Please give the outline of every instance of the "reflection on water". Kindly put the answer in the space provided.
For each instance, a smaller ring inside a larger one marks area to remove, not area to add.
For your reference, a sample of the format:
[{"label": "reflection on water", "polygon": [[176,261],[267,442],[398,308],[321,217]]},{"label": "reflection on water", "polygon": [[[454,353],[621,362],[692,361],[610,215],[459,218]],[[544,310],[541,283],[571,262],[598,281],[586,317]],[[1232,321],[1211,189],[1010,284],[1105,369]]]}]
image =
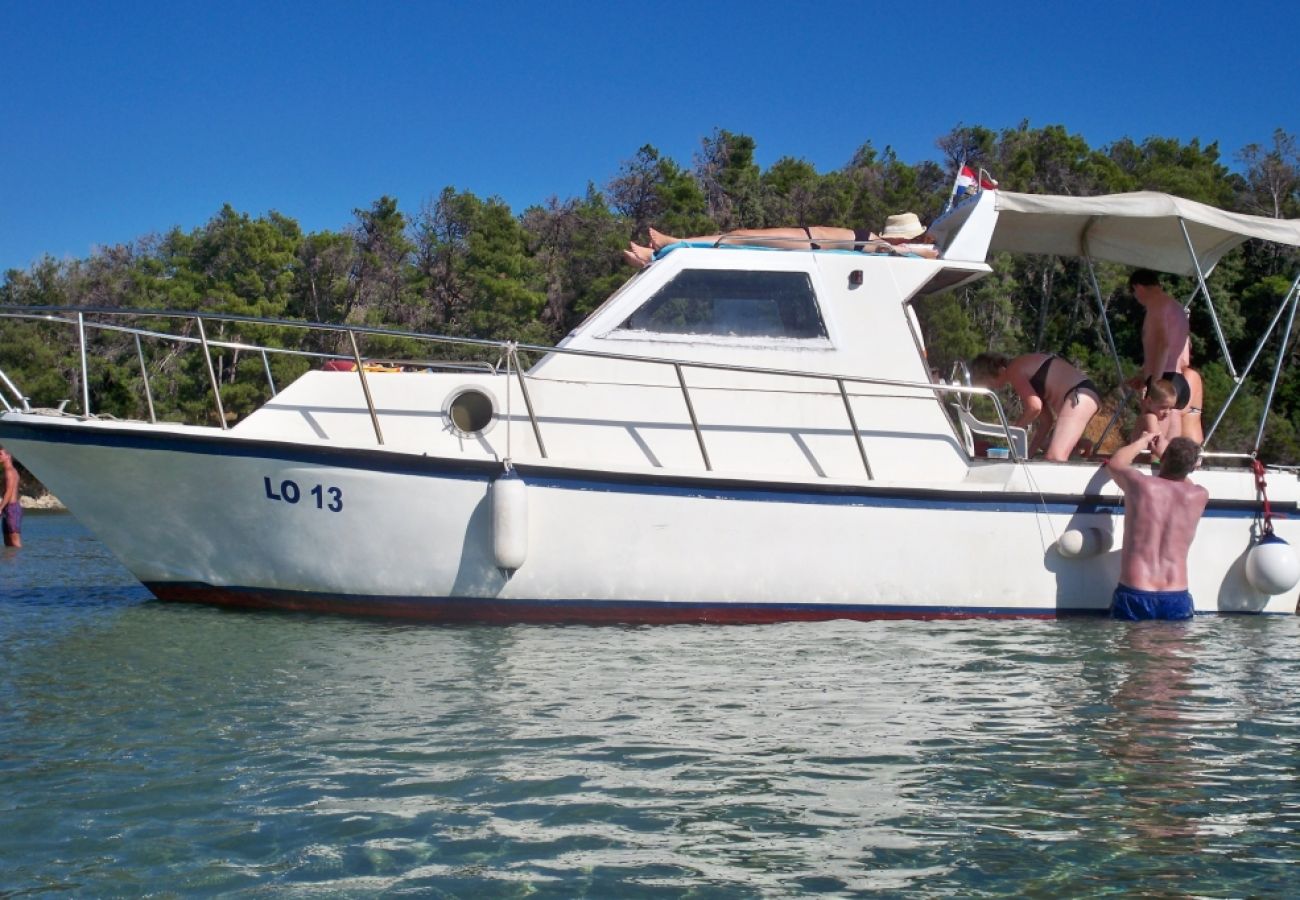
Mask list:
[{"label": "reflection on water", "polygon": [[1196,840],[1196,823],[1187,813],[1188,805],[1198,793],[1197,768],[1183,711],[1188,706],[1195,649],[1186,628],[1170,627],[1130,628],[1124,636],[1123,650],[1129,665],[1112,697],[1113,713],[1104,723],[1103,734],[1127,800],[1126,816],[1117,823],[1144,839],[1156,853],[1183,852],[1187,839]]},{"label": "reflection on water", "polygon": [[843,895],[1288,894],[1300,807],[1294,764],[1300,740],[1296,619],[1206,618],[1189,624],[1069,622],[833,623],[746,627],[590,628],[445,628],[175,606],[153,602],[67,516],[31,516],[27,549],[0,561],[0,888],[95,895],[144,892],[367,895],[409,892],[459,896],[774,896],[822,891]]}]

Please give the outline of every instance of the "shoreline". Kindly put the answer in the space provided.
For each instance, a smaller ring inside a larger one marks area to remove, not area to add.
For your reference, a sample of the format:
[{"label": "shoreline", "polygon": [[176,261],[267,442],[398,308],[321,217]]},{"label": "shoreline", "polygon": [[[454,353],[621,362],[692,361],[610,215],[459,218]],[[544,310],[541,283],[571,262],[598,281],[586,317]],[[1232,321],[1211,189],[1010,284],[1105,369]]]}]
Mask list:
[{"label": "shoreline", "polygon": [[66,506],[52,494],[48,492],[38,496],[20,494],[19,499],[21,507],[25,510],[45,510],[66,511]]}]

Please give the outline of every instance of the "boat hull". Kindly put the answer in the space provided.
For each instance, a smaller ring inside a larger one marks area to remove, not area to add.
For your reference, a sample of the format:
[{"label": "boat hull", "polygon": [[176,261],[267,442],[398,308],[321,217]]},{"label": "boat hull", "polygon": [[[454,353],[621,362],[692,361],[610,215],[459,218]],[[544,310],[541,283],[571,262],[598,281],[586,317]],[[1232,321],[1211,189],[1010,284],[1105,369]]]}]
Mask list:
[{"label": "boat hull", "polygon": [[[165,429],[5,416],[0,437],[159,599],[453,622],[720,622],[1096,614],[1106,610],[1118,573],[1118,549],[1069,560],[1056,550],[1056,538],[1068,528],[1090,527],[1122,537],[1122,509],[1113,495],[1015,493],[998,487],[950,489],[901,485],[766,482],[670,473],[620,473],[538,465],[518,467],[527,486],[526,559],[512,572],[499,567],[493,553],[492,492],[501,464],[435,458],[391,451],[242,439],[213,429]],[[1242,571],[1256,511],[1254,503],[1212,501],[1192,551],[1191,586],[1199,612],[1294,612],[1297,592],[1271,597],[1252,590]],[[1293,520],[1279,522],[1279,535],[1300,544]]]}]

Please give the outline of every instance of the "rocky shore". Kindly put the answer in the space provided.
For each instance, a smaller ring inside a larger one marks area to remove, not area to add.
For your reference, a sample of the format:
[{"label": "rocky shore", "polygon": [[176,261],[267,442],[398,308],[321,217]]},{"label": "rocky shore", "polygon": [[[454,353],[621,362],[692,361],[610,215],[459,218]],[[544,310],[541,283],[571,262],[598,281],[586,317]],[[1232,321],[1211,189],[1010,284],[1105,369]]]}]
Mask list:
[{"label": "rocky shore", "polygon": [[55,496],[38,480],[19,463],[17,467],[20,475],[19,494],[19,501],[23,509],[48,510],[66,510],[65,505]]}]

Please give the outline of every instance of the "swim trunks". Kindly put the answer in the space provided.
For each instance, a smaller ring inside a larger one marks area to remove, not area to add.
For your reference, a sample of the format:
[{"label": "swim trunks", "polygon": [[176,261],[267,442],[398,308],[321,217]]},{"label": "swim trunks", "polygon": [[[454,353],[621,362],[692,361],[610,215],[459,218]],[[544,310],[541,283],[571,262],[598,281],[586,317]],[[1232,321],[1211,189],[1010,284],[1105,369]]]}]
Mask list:
[{"label": "swim trunks", "polygon": [[1175,409],[1182,410],[1186,408],[1190,400],[1190,384],[1183,374],[1176,372],[1165,372],[1161,377],[1166,380],[1170,381],[1176,391]]},{"label": "swim trunks", "polygon": [[7,536],[12,533],[18,535],[21,531],[21,523],[23,515],[23,509],[20,503],[14,502],[6,505],[1,517],[3,524],[3,534]]},{"label": "swim trunks", "polygon": [[1135,589],[1120,583],[1115,590],[1110,610],[1111,618],[1129,621],[1156,620],[1180,620],[1191,619],[1195,613],[1192,598],[1188,590],[1162,591],[1145,591]]}]

